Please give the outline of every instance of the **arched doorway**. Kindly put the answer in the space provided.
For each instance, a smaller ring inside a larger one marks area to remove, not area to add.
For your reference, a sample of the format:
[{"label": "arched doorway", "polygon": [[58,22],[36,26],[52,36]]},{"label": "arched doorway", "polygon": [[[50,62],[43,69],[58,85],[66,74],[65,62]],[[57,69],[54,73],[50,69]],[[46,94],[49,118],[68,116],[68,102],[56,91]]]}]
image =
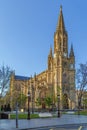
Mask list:
[{"label": "arched doorway", "polygon": [[64,94],[63,97],[63,109],[69,109],[68,97],[67,94]]}]

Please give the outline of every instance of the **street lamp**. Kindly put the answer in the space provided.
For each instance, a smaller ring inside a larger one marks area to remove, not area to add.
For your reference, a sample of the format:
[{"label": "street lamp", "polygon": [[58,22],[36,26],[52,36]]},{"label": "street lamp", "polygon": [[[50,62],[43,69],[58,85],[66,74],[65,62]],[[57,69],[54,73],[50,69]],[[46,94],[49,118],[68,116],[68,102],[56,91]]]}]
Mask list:
[{"label": "street lamp", "polygon": [[27,94],[28,98],[28,115],[27,119],[30,120],[30,92],[28,90],[28,96]]},{"label": "street lamp", "polygon": [[34,86],[32,84],[32,115],[34,112]]},{"label": "street lamp", "polygon": [[18,128],[18,102],[16,102],[16,128]]},{"label": "street lamp", "polygon": [[78,95],[78,115],[80,115],[80,100]]},{"label": "street lamp", "polygon": [[31,85],[32,95],[31,99],[32,98],[32,113],[34,113],[34,109],[33,108],[34,108],[33,104],[34,106],[33,102],[34,104],[34,88],[32,79],[32,75],[31,78]]},{"label": "street lamp", "polygon": [[56,95],[58,96],[58,115],[57,115],[59,119],[60,115],[60,95]]}]

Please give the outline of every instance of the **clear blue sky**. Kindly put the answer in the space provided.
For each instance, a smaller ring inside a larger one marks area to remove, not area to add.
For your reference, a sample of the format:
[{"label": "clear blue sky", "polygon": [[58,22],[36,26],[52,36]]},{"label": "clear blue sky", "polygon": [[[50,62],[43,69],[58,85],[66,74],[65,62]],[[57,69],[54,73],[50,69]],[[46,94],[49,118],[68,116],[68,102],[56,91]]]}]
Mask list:
[{"label": "clear blue sky", "polygon": [[15,70],[16,75],[31,76],[31,74],[34,75],[35,71],[37,74],[43,71],[47,68],[47,59],[50,47],[51,44],[53,48],[54,42],[53,43],[54,37],[54,32],[55,32],[59,14],[60,9],[60,5],[62,5],[64,18],[66,29],[68,33],[68,38],[69,50],[70,48],[71,43],[73,43],[74,50],[76,58],[76,66],[77,68],[79,63],[85,63],[87,60],[87,0],[79,1],[81,0],[0,0],[0,65],[4,64],[10,66],[11,68]]}]

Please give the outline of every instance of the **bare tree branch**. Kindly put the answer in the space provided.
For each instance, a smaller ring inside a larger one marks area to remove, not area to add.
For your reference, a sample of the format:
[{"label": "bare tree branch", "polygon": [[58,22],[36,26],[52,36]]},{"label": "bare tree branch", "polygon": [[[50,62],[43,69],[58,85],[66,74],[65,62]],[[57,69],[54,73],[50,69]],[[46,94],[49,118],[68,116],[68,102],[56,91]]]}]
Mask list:
[{"label": "bare tree branch", "polygon": [[78,96],[78,103],[81,108],[81,102],[84,92],[87,91],[87,63],[85,64],[80,64],[78,69],[77,70],[77,86],[78,94],[77,92]]},{"label": "bare tree branch", "polygon": [[9,87],[10,82],[10,78],[13,71],[11,70],[9,66],[4,66],[4,65],[0,67],[0,92],[1,98],[4,94],[5,96],[5,91],[7,91]]}]

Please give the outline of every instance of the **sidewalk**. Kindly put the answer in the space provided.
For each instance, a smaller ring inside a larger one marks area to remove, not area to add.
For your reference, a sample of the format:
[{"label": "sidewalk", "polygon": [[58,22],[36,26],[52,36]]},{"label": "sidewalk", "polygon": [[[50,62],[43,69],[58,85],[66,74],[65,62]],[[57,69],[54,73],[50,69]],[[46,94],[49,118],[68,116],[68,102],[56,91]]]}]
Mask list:
[{"label": "sidewalk", "polygon": [[83,123],[87,123],[87,116],[75,115],[63,115],[59,118],[50,118],[52,117],[48,118],[42,118],[36,119],[26,120],[28,119],[24,120],[25,119],[21,120],[18,120],[18,128],[16,128],[16,121],[14,120],[9,119],[7,120],[0,120],[0,130],[18,130],[28,128],[33,128],[40,127],[51,126],[60,125],[75,124],[79,124],[81,125]]}]

